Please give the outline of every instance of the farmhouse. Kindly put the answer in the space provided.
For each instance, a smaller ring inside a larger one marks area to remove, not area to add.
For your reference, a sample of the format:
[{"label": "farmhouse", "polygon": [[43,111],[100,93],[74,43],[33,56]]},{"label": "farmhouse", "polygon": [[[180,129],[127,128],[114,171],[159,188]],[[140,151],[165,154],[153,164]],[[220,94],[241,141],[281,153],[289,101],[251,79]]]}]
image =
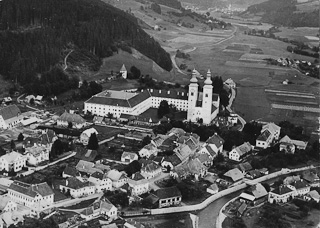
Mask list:
[{"label": "farmhouse", "polygon": [[77,114],[69,113],[65,111],[57,120],[57,126],[66,127],[72,126],[70,127],[75,128],[79,129],[83,127],[84,127],[86,121],[79,115]]},{"label": "farmhouse", "polygon": [[21,204],[32,209],[41,210],[39,209],[47,207],[53,204],[54,200],[54,193],[47,183],[46,182],[38,184],[31,184],[25,183],[18,181],[14,181],[10,186],[8,189],[8,195],[11,199],[13,201],[19,204]]},{"label": "farmhouse", "polygon": [[81,133],[80,138],[80,142],[84,145],[88,145],[89,139],[90,137],[94,132],[97,136],[98,134],[97,130],[93,128],[90,128],[86,130]]},{"label": "farmhouse", "polygon": [[271,144],[274,140],[278,140],[278,139],[280,135],[280,127],[273,123],[268,123],[262,127],[261,133],[258,137],[256,141],[256,147],[262,148],[264,149],[271,146]]},{"label": "farmhouse", "polygon": [[252,147],[250,143],[248,142],[247,142],[231,150],[229,154],[229,159],[236,161],[241,161],[244,156],[250,151],[251,151]]},{"label": "farmhouse", "polygon": [[173,205],[178,205],[181,203],[181,199],[182,197],[181,193],[177,187],[173,186],[173,187],[158,189],[155,193],[159,200],[159,208],[166,207]]},{"label": "farmhouse", "polygon": [[14,127],[18,125],[22,121],[24,116],[22,115],[20,109],[15,105],[10,105],[0,109],[0,128],[3,129],[9,129]]},{"label": "farmhouse", "polygon": [[12,151],[14,152],[8,153],[0,157],[0,170],[6,170],[7,172],[11,171],[18,172],[22,170],[22,168],[26,166],[27,157],[19,153]]},{"label": "farmhouse", "polygon": [[93,96],[84,103],[84,111],[100,116],[105,116],[109,113],[113,114],[114,117],[119,118],[122,114],[126,114],[134,116],[137,116],[144,112],[150,108],[158,108],[162,100],[167,100],[168,104],[173,104],[179,111],[187,111],[187,120],[194,122],[202,119],[204,124],[208,124],[218,115],[220,100],[219,95],[213,93],[213,89],[210,69],[207,74],[207,78],[204,83],[203,92],[199,92],[199,88],[198,81],[195,74],[192,75],[192,79],[190,80],[189,91],[188,93],[176,91],[169,91],[150,89],[139,92],[141,93],[123,91],[107,90]]},{"label": "farmhouse", "polygon": [[279,148],[287,153],[292,153],[292,155],[295,151],[295,149],[305,150],[307,146],[308,142],[300,141],[301,140],[296,140],[290,139],[287,135],[280,139],[280,144]]},{"label": "farmhouse", "polygon": [[64,182],[60,184],[60,187],[59,187],[61,191],[69,192],[72,197],[77,198],[81,197],[81,196],[94,194],[96,189],[94,184],[90,182],[82,182],[78,179],[74,177],[68,177]]}]

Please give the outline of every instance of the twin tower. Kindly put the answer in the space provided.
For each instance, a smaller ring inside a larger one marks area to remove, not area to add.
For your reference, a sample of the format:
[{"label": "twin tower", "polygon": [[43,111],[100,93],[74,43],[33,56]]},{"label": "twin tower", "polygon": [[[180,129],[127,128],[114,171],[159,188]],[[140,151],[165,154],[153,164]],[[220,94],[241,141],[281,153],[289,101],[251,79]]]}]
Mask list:
[{"label": "twin tower", "polygon": [[210,68],[207,73],[206,79],[205,79],[203,88],[203,92],[199,92],[199,87],[198,82],[195,69],[192,73],[192,77],[190,81],[188,97],[188,102],[187,121],[198,122],[205,124],[210,124],[216,117],[219,111],[219,106],[220,102],[219,95],[213,93],[213,89]]}]

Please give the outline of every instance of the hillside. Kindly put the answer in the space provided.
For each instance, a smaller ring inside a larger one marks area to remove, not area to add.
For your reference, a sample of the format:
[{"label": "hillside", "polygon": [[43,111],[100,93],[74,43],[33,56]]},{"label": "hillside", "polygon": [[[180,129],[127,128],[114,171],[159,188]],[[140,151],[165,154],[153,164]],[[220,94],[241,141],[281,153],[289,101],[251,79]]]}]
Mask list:
[{"label": "hillside", "polygon": [[[312,11],[309,7],[309,9],[305,11],[303,10],[307,7],[301,7],[301,4],[298,4],[296,0],[268,0],[268,1],[250,6],[249,5],[248,9],[241,15],[248,18],[254,15],[261,15],[261,21],[269,23],[280,26],[297,27],[319,27],[319,3],[317,8],[315,5]],[[313,2],[312,0],[308,2]]]},{"label": "hillside", "polygon": [[143,54],[151,59],[164,69],[169,71],[173,68],[170,57],[153,38],[140,28],[135,17],[131,15],[98,0],[18,0],[14,1],[8,0],[2,0],[0,4],[0,73],[7,79],[14,80],[23,85],[40,82],[47,83],[53,83],[51,79],[47,76],[51,75],[50,70],[55,69],[61,65],[66,54],[71,50],[76,50],[82,53],[81,56],[89,56],[95,63],[90,62],[93,68],[97,68],[97,60],[114,54],[119,48],[127,50],[129,46],[133,47]]},{"label": "hillside", "polygon": [[192,5],[201,9],[212,8],[225,8],[229,6],[231,4],[232,6],[246,9],[248,6],[262,2],[267,1],[265,0],[179,0],[183,3],[185,3],[192,4]]}]

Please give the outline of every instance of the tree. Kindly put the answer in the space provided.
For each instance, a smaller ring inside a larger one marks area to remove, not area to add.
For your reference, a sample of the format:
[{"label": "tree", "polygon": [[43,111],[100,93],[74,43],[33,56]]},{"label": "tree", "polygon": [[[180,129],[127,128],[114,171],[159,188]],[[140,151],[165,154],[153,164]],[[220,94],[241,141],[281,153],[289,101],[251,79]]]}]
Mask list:
[{"label": "tree", "polygon": [[10,146],[12,150],[15,150],[16,148],[16,146],[14,141],[12,140],[11,139]]},{"label": "tree", "polygon": [[126,172],[129,177],[133,175],[131,174],[133,174],[140,171],[141,169],[141,164],[136,160],[133,161],[125,167],[124,171]]},{"label": "tree", "polygon": [[35,103],[35,102],[34,98],[31,98],[29,102],[31,104],[29,105],[34,105]]},{"label": "tree", "polygon": [[159,5],[156,3],[152,3],[151,5],[151,9],[155,12],[159,14],[161,14],[161,9],[160,5]]},{"label": "tree", "polygon": [[24,140],[24,137],[22,133],[21,132],[18,136],[17,140],[21,142],[22,141]]},{"label": "tree", "polygon": [[139,79],[141,75],[141,72],[137,67],[133,66],[130,68],[130,71],[132,74],[133,79]]},{"label": "tree", "polygon": [[144,146],[150,143],[151,141],[151,137],[148,135],[144,137],[142,141],[142,146]]},{"label": "tree", "polygon": [[167,114],[171,113],[170,112],[170,108],[167,101],[166,100],[162,100],[160,103],[158,110],[158,118],[161,118]]},{"label": "tree", "polygon": [[54,157],[54,156],[62,154],[64,150],[63,145],[60,139],[56,139],[58,140],[55,140],[51,148],[52,157]]},{"label": "tree", "polygon": [[95,133],[92,133],[90,136],[89,141],[87,147],[89,149],[93,150],[97,150],[99,147],[98,141],[97,137]]}]

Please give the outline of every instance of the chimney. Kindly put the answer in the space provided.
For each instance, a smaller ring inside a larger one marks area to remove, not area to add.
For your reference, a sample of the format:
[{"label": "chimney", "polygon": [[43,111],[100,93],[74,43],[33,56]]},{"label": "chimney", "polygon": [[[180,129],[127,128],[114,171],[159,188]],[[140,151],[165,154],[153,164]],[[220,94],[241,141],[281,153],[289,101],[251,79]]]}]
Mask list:
[{"label": "chimney", "polygon": [[141,89],[141,92],[143,92],[143,89]]},{"label": "chimney", "polygon": [[179,91],[178,90],[177,95],[179,95]]},{"label": "chimney", "polygon": [[66,186],[68,186],[68,180],[66,180]]}]

